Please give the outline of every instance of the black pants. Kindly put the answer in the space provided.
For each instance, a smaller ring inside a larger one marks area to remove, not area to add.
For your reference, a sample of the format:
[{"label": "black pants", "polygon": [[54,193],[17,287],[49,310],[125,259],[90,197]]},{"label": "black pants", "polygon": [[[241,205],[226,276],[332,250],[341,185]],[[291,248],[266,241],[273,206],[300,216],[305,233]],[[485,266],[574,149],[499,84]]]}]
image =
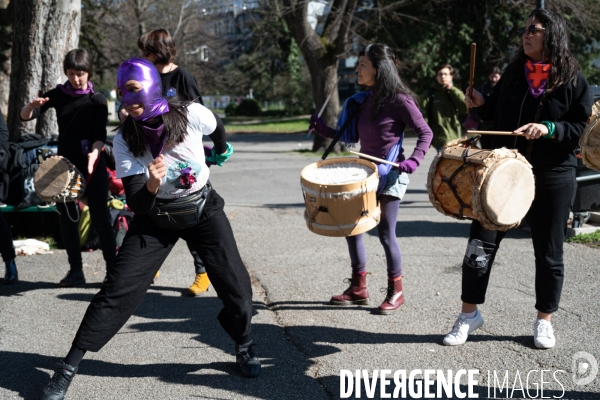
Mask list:
[{"label": "black pants", "polygon": [[[545,313],[552,313],[558,309],[564,279],[563,246],[566,236],[568,216],[575,198],[576,191],[575,168],[556,168],[552,170],[533,169],[536,180],[535,197],[527,216],[530,225],[534,250],[536,272],[535,277],[536,309]],[[477,304],[484,303],[492,265],[497,251],[505,232],[485,230],[478,221],[473,221],[470,232],[469,242],[462,267],[462,302]]]},{"label": "black pants", "polygon": [[5,220],[4,216],[0,215],[0,253],[2,257],[4,262],[7,263],[12,260],[16,258],[15,250],[13,244],[12,232],[11,231],[9,225]]},{"label": "black pants", "polygon": [[[108,190],[108,177],[104,160],[101,159],[95,172],[85,190],[92,224],[99,236],[103,255],[108,270],[114,265],[116,257],[116,244],[114,228],[112,226],[107,204]],[[81,246],[78,225],[78,221],[74,222],[78,215],[75,202],[57,203],[57,209],[60,214],[60,218],[61,234],[68,258],[69,265],[71,270],[82,270],[82,265]],[[84,175],[86,173],[80,170]]]},{"label": "black pants", "polygon": [[206,273],[206,269],[202,260],[200,256],[196,250],[194,250],[193,245],[189,242],[187,242],[187,245],[194,260],[195,272],[197,274]]},{"label": "black pants", "polygon": [[200,221],[196,226],[184,229],[160,229],[148,215],[135,215],[118,254],[115,267],[107,274],[107,280],[92,300],[88,308],[72,345],[83,350],[98,351],[117,333],[138,307],[157,272],[179,238],[185,239],[202,258],[213,285],[224,306],[218,317],[219,322],[232,339],[237,342],[250,333],[252,313],[252,294],[250,277],[241,259],[230,224],[223,210],[224,200],[212,189]]}]

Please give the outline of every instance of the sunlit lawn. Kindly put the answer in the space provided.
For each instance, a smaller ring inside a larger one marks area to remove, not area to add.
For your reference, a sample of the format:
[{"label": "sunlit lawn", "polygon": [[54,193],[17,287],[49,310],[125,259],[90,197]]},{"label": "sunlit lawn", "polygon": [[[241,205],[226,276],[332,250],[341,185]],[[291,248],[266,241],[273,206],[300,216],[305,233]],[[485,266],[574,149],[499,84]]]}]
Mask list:
[{"label": "sunlit lawn", "polygon": [[283,121],[264,121],[237,123],[231,121],[225,121],[225,129],[227,133],[294,133],[307,132],[309,124],[309,119],[305,117],[301,117]]}]

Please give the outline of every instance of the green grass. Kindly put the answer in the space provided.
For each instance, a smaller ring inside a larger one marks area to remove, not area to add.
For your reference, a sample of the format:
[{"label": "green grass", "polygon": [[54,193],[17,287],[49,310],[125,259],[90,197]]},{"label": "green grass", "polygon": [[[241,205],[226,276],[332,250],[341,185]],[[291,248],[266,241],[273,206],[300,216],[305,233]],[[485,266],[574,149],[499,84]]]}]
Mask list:
[{"label": "green grass", "polygon": [[582,234],[574,236],[568,239],[567,238],[567,242],[583,244],[592,247],[600,247],[600,231],[595,231],[597,232],[586,234]]},{"label": "green grass", "polygon": [[[298,150],[294,150],[291,152],[298,153],[299,153],[308,157],[321,157],[324,155],[324,151],[318,152],[314,152],[310,150],[306,149],[300,149]],[[343,151],[339,153],[334,152],[332,151],[329,155],[328,157],[339,157],[343,156],[356,157],[356,155],[351,153],[347,151]]]},{"label": "green grass", "polygon": [[[309,124],[309,119],[304,117],[281,121],[260,120],[256,118],[246,117],[242,120],[237,117],[228,118],[224,121],[226,133],[267,133],[271,134],[282,133],[296,133],[307,132]],[[247,121],[257,121],[255,122],[245,122]]]}]

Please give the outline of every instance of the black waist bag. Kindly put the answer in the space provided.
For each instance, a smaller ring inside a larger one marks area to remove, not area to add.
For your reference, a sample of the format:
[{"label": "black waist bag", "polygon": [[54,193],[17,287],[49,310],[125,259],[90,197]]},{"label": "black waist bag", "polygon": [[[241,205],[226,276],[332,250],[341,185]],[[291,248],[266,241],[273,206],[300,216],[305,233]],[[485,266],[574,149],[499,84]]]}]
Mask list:
[{"label": "black waist bag", "polygon": [[205,186],[200,190],[188,196],[175,199],[155,199],[155,206],[147,213],[157,224],[160,228],[167,229],[184,229],[198,224],[207,199],[212,187],[208,181]]}]

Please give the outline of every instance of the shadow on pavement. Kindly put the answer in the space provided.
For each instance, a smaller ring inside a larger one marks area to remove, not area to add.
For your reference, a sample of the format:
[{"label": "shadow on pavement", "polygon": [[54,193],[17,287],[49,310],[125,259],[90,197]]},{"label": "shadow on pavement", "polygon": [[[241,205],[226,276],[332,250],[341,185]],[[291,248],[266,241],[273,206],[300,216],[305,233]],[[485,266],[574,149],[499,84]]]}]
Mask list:
[{"label": "shadow on pavement", "polygon": [[[268,399],[277,398],[281,392],[285,394],[286,390],[281,388],[279,375],[271,360],[261,357],[263,364],[261,377],[254,379],[244,378],[235,364],[235,359],[231,350],[231,362],[213,362],[197,357],[197,363],[173,363],[133,364],[128,365],[95,360],[84,359],[79,366],[79,370],[70,388],[71,394],[81,382],[81,376],[86,375],[111,378],[155,378],[167,383],[198,386],[198,392],[202,393],[202,387],[227,391],[257,398]],[[61,361],[57,358],[37,354],[0,351],[0,359],[10,360],[10,368],[6,368],[0,376],[0,387],[17,393],[24,399],[37,399],[52,373],[51,369],[55,363]],[[295,380],[299,381],[306,380],[308,385],[311,378],[299,374]],[[135,385],[130,389],[135,392]],[[309,368],[308,361],[304,367]],[[104,390],[111,391],[110,386]],[[295,383],[296,388],[301,384]],[[283,353],[277,356],[284,357]]]},{"label": "shadow on pavement", "polygon": [[[396,235],[398,238],[421,237],[448,237],[452,238],[461,237],[468,239],[470,227],[469,223],[450,222],[416,221],[400,221],[396,223]],[[510,238],[523,239],[532,237],[530,233],[519,229],[512,229],[507,232],[505,238]],[[377,227],[366,233],[372,236],[378,236]]]}]

